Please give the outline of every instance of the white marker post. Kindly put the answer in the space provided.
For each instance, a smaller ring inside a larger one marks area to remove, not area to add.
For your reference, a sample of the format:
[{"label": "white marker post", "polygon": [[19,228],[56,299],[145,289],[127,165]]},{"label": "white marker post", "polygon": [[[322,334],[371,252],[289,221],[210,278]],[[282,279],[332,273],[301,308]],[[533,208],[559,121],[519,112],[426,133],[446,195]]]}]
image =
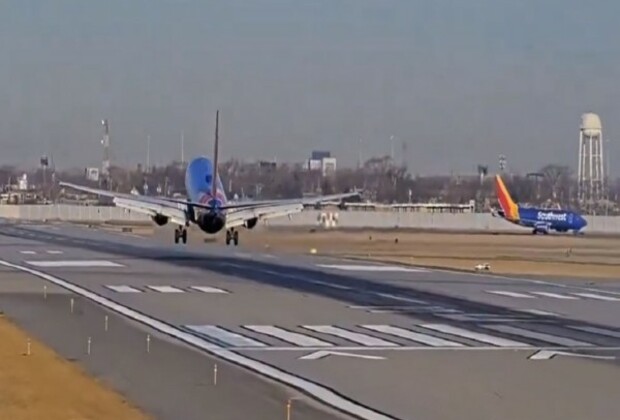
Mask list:
[{"label": "white marker post", "polygon": [[150,343],[151,339],[150,334],[147,334],[146,341],[146,350],[147,354],[150,353]]},{"label": "white marker post", "polygon": [[91,353],[91,337],[88,337],[87,342],[87,354],[90,355]]},{"label": "white marker post", "polygon": [[291,420],[292,408],[292,399],[288,399],[286,409],[287,417],[286,415],[287,420]]},{"label": "white marker post", "polygon": [[47,299],[47,285],[44,285],[43,288],[43,293],[44,299]]},{"label": "white marker post", "polygon": [[109,325],[108,319],[108,315],[106,315],[104,319],[104,331],[108,332],[108,323]]},{"label": "white marker post", "polygon": [[70,301],[70,311],[73,315],[74,311],[74,298],[71,298]]},{"label": "white marker post", "polygon": [[29,337],[27,340],[27,353],[26,351],[27,356],[30,356],[31,354],[31,341]]},{"label": "white marker post", "polygon": [[216,385],[217,385],[217,370],[218,372],[217,364],[214,364],[213,373],[213,384]]}]

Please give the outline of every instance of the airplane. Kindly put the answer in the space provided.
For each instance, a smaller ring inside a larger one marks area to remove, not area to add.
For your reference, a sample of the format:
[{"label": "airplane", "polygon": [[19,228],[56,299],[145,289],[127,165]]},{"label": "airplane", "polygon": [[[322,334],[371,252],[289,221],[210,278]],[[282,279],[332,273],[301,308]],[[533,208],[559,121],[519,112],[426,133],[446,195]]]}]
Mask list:
[{"label": "airplane", "polygon": [[289,216],[302,211],[305,205],[316,205],[323,202],[343,199],[360,195],[360,191],[308,198],[260,201],[228,202],[218,171],[219,123],[219,109],[216,114],[215,136],[213,161],[206,157],[198,157],[189,162],[185,176],[185,183],[188,199],[181,199],[117,193],[60,181],[59,185],[83,192],[112,198],[115,206],[149,216],[157,226],[164,226],[170,222],[177,226],[174,232],[174,243],[186,243],[188,234],[187,229],[191,224],[196,224],[203,232],[213,235],[226,228],[226,246],[232,242],[236,247],[239,243],[239,233],[237,228],[242,227],[253,229],[259,221],[276,217]]},{"label": "airplane", "polygon": [[532,233],[536,234],[540,233],[547,234],[552,230],[559,232],[564,232],[573,231],[574,234],[578,234],[587,224],[585,218],[576,212],[567,210],[544,209],[523,207],[514,202],[500,176],[496,174],[495,183],[497,195],[501,210],[492,213],[494,217],[497,215],[512,223],[532,229]]}]

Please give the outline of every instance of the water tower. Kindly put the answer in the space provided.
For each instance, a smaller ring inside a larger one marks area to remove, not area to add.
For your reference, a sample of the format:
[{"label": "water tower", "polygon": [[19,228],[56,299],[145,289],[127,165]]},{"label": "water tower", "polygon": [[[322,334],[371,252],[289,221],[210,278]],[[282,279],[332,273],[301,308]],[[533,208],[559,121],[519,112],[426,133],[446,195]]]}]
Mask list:
[{"label": "water tower", "polygon": [[604,194],[604,185],[605,179],[602,128],[601,120],[597,114],[591,113],[584,113],[581,118],[581,123],[579,135],[579,153],[578,176],[578,194],[579,200],[582,205],[590,204],[591,205],[603,198]]}]

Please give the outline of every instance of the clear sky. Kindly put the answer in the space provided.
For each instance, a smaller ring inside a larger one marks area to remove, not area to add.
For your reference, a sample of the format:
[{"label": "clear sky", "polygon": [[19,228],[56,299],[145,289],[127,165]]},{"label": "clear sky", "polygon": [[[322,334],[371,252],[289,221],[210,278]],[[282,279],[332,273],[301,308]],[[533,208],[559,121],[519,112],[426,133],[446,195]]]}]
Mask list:
[{"label": "clear sky", "polygon": [[39,156],[51,151],[58,167],[96,165],[102,159],[100,118],[110,118],[114,160],[124,165],[146,160],[146,135],[151,135],[151,161],[157,163],[180,157],[180,132],[185,132],[186,154],[210,153],[216,108],[222,109],[222,158],[272,158],[301,161],[314,149],[330,149],[343,164],[355,165],[361,137],[362,157],[389,152],[389,136],[395,135],[395,152],[401,160],[401,142],[407,141],[407,160],[412,173],[474,172],[477,162],[497,167],[498,153],[506,154],[510,168],[521,171],[535,170],[548,161],[576,166],[579,116],[590,109],[601,115],[605,137],[609,137],[613,172],[620,176],[620,26],[620,3],[616,0],[402,0],[195,0],[95,0],[12,0],[0,5],[0,164],[36,165]]}]

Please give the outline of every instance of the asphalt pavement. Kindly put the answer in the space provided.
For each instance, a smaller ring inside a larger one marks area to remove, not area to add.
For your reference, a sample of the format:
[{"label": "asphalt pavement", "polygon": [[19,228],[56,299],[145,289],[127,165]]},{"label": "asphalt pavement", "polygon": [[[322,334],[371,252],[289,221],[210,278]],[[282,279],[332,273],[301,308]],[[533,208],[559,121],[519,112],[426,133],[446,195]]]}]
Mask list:
[{"label": "asphalt pavement", "polygon": [[[565,282],[454,272],[349,261],[313,256],[293,256],[256,252],[214,244],[176,246],[154,239],[73,226],[1,224],[0,228],[1,276],[21,272],[57,288],[71,291],[96,316],[84,325],[100,325],[104,310],[134,322],[125,324],[137,347],[149,330],[169,348],[165,361],[147,369],[135,362],[135,375],[162,370],[161,376],[180,377],[173,387],[151,394],[141,380],[120,383],[121,390],[148,409],[176,390],[192,389],[191,380],[181,385],[184,369],[206,364],[199,376],[206,376],[217,359],[235,371],[248,393],[265,414],[280,410],[291,388],[300,399],[293,402],[308,409],[308,418],[326,418],[337,414],[312,412],[320,404],[360,418],[377,419],[521,419],[525,418],[566,419],[609,419],[620,411],[616,396],[620,381],[620,371],[617,358],[620,354],[620,281],[593,282],[589,280]],[[14,291],[2,294],[3,307],[41,306],[37,297],[28,305],[17,305]],[[191,391],[183,392],[184,402],[200,398],[200,385]],[[174,403],[150,411],[166,416],[174,414]],[[27,328],[36,328],[40,311],[32,310]],[[46,341],[65,341],[60,331],[47,334]],[[204,410],[201,402],[187,403],[189,413]],[[115,377],[113,360],[107,361],[108,376]],[[57,311],[67,314],[66,297]],[[220,418],[240,418],[224,414]]]}]

